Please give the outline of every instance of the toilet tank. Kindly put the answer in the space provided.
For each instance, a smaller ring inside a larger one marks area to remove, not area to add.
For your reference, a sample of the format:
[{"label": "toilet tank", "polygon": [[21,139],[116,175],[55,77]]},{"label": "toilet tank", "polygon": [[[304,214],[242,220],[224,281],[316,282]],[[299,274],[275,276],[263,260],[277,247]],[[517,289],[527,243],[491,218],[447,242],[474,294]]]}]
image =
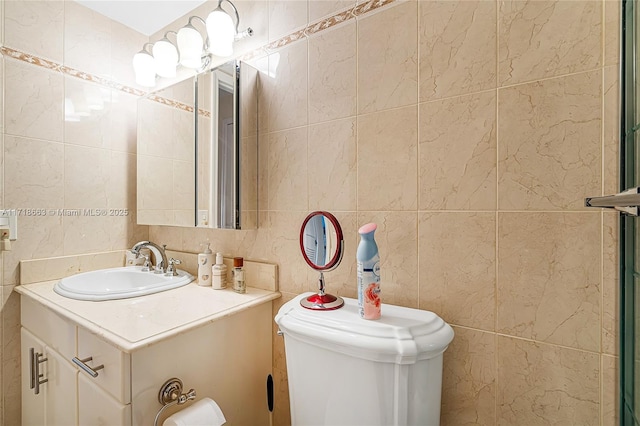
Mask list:
[{"label": "toilet tank", "polygon": [[313,293],[306,293],[284,304],[274,319],[284,334],[292,425],[364,425],[438,425],[440,416],[443,353],[454,337],[453,329],[433,312],[384,304],[381,319],[373,321],[360,319],[356,299],[344,298],[346,304],[340,309],[329,311],[316,311],[303,308],[299,301]]}]

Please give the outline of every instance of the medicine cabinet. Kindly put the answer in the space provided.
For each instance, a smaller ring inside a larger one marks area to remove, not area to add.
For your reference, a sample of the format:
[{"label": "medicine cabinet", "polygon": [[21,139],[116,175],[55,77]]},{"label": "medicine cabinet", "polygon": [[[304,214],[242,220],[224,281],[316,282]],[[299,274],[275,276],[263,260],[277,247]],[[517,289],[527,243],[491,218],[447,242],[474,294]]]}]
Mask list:
[{"label": "medicine cabinet", "polygon": [[242,61],[232,61],[160,90],[150,93],[138,101],[137,129],[137,224],[236,229],[254,229],[257,224],[257,181],[258,177],[257,148],[257,70]]}]

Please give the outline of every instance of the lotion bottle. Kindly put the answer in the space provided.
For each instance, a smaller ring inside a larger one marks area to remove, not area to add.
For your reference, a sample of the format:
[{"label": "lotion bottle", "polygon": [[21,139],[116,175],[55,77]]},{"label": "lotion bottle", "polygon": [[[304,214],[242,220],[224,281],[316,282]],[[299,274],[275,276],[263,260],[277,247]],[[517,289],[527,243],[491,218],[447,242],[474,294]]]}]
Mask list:
[{"label": "lotion bottle", "polygon": [[211,278],[213,262],[213,253],[210,248],[210,243],[207,243],[207,247],[203,253],[198,254],[198,285],[203,286],[211,286]]},{"label": "lotion bottle", "polygon": [[213,289],[222,289],[226,288],[227,284],[227,267],[224,263],[222,253],[216,253],[216,262],[212,269],[212,285]]},{"label": "lotion bottle", "polygon": [[369,223],[361,227],[358,231],[361,239],[356,252],[357,262],[357,282],[358,304],[360,317],[369,320],[375,320],[381,318],[380,281],[380,260],[377,245],[374,238],[374,234],[377,227],[376,223]]}]

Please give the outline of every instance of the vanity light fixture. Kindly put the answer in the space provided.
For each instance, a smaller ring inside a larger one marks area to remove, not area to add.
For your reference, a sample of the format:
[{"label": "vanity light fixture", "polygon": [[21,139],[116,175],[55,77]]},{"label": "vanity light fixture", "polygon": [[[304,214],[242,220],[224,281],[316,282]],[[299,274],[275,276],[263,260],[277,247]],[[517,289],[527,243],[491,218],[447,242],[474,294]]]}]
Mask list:
[{"label": "vanity light fixture", "polygon": [[[156,74],[162,77],[171,78],[175,77],[177,65],[198,70],[203,69],[210,63],[210,55],[221,57],[227,57],[233,55],[233,42],[253,35],[253,31],[250,27],[239,33],[239,16],[237,8],[230,0],[218,0],[218,6],[208,16],[206,21],[198,16],[191,16],[187,24],[177,32],[169,31],[158,41],[154,43],[147,43],[143,46],[143,50],[134,55],[133,63],[137,84],[147,87],[154,87]],[[206,27],[207,38],[203,42],[203,37],[193,24],[196,19]],[[222,7],[222,3],[229,3],[233,9],[236,20],[235,26],[232,17]],[[168,38],[168,34],[176,34],[176,44]],[[147,44],[152,46],[152,52],[146,50]]]}]

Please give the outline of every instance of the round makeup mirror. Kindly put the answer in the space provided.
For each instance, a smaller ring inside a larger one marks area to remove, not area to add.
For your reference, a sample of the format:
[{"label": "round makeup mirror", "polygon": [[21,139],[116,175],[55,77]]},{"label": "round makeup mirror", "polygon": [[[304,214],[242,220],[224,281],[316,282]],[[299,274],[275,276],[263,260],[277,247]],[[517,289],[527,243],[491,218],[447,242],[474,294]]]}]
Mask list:
[{"label": "round makeup mirror", "polygon": [[338,266],[342,258],[344,244],[342,230],[338,221],[332,214],[324,211],[316,211],[311,213],[305,218],[300,231],[300,246],[303,257],[309,266],[320,273],[318,293],[301,300],[301,305],[306,308],[314,310],[333,310],[342,307],[344,303],[343,299],[325,292],[324,272],[333,270]]}]

